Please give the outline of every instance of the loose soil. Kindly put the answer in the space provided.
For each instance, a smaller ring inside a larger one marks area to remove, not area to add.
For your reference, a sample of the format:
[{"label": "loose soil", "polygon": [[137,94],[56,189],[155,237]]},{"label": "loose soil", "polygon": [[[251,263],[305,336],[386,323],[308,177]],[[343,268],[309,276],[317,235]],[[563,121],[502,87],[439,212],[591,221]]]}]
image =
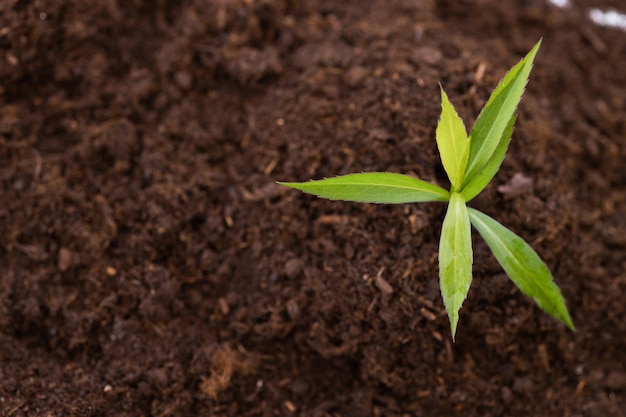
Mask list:
[{"label": "loose soil", "polygon": [[[626,32],[591,25],[584,10],[599,3],[587,0],[561,10],[542,1],[390,1],[266,0],[111,1],[1,0],[0,11],[0,416],[511,416],[626,416]],[[574,334],[541,311],[509,282],[481,239],[474,239],[474,281],[453,344],[438,287],[437,256],[438,238],[445,207],[437,204],[385,206],[323,201],[275,185],[276,180],[304,180],[361,171],[405,172],[447,186],[433,136],[441,105],[437,83],[442,83],[464,120],[473,120],[498,80],[543,36],[544,40],[523,102],[508,157],[494,182],[473,203],[531,242],[555,274],[578,329]]]}]

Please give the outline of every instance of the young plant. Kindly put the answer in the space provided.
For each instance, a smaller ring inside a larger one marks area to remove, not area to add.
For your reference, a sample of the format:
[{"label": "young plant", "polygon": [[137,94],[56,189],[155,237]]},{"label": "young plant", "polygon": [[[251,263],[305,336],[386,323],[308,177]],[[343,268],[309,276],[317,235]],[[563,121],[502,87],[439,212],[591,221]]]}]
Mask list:
[{"label": "young plant", "polygon": [[451,184],[450,192],[433,184],[402,174],[380,172],[352,174],[301,183],[283,182],[279,184],[332,200],[393,204],[417,202],[448,202],[448,208],[443,222],[439,250],[439,264],[440,286],[445,308],[449,317],[453,340],[456,332],[460,309],[467,295],[472,279],[473,258],[470,225],[477,229],[510,279],[525,294],[535,300],[538,306],[573,330],[575,329],[560,291],[547,267],[534,250],[521,238],[484,213],[468,207],[466,203],[478,195],[488,184],[498,171],[507,151],[516,118],[515,111],[525,89],[535,56],[540,46],[540,40],[526,56],[504,76],[480,113],[468,137],[464,124],[441,87],[442,110],[436,131],[436,139],[442,162]]}]

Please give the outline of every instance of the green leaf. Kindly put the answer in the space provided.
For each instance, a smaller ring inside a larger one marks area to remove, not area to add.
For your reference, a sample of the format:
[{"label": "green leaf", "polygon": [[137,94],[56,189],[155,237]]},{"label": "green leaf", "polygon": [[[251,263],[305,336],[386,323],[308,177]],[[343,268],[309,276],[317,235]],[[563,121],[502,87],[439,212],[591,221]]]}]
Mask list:
[{"label": "green leaf", "polygon": [[505,157],[510,141],[516,119],[516,115],[513,115],[510,120],[508,125],[503,134],[498,145],[491,158],[484,166],[482,170],[477,173],[462,190],[462,193],[467,203],[468,202],[478,195],[490,182],[498,171]]},{"label": "green leaf", "polygon": [[468,293],[472,278],[472,255],[470,222],[465,201],[461,194],[456,192],[451,194],[450,203],[443,224],[439,250],[439,262],[440,286],[445,307],[449,317],[453,341],[455,336],[459,315],[459,310]]},{"label": "green leaf", "polygon": [[467,185],[492,157],[501,140],[502,136],[515,112],[525,88],[532,66],[533,61],[541,43],[541,39],[522,60],[508,72],[498,85],[478,117],[470,133],[470,145],[469,156],[465,171],[463,187]]},{"label": "green leaf", "polygon": [[402,203],[437,201],[449,201],[449,192],[436,185],[403,174],[375,172],[376,173],[360,173],[299,183],[289,182],[278,182],[278,184],[296,189],[328,199],[362,202],[395,204]]},{"label": "green leaf", "polygon": [[436,139],[442,162],[452,186],[457,189],[461,187],[469,150],[469,143],[466,130],[463,121],[458,115],[443,88],[441,88],[442,112],[436,130]]},{"label": "green leaf", "polygon": [[570,329],[575,330],[561,293],[558,287],[554,282],[552,275],[547,267],[534,250],[521,238],[490,217],[474,209],[469,209],[469,214],[472,225],[476,228],[487,243],[494,255],[509,277],[522,292],[533,299],[544,311],[561,321]]}]

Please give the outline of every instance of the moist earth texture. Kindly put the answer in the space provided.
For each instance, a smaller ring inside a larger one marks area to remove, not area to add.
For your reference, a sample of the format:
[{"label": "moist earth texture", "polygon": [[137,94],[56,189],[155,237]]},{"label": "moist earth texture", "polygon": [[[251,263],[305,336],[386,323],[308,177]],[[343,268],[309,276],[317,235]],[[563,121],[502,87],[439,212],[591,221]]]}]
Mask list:
[{"label": "moist earth texture", "polygon": [[[624,2],[577,1],[564,9],[543,1],[457,0],[261,0],[111,1],[0,0],[0,416],[217,416],[367,417],[372,416],[626,416],[626,31],[595,25],[587,16],[591,6],[624,7]],[[480,237],[474,238],[474,279],[453,344],[439,289],[437,263],[438,240],[445,208],[443,204],[374,205],[326,201],[277,186],[276,181],[300,181],[356,172],[383,171],[406,173],[448,187],[433,136],[440,111],[439,82],[469,127],[500,78],[542,37],[543,41],[520,110],[508,156],[493,183],[469,205],[488,213],[530,243],[551,268],[578,329],[572,333],[514,288]]]}]

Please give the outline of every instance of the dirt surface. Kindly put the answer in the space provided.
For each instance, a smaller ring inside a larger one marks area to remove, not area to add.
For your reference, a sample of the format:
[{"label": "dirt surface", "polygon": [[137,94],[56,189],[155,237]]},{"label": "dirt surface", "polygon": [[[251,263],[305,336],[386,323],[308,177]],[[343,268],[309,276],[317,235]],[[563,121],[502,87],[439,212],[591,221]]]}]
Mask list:
[{"label": "dirt surface", "polygon": [[[265,0],[111,1],[1,0],[0,9],[0,416],[482,416],[626,416],[626,32],[592,25],[585,13],[592,0],[561,9],[540,1],[393,1]],[[566,299],[578,331],[574,334],[545,314],[514,288],[480,239],[475,238],[475,276],[453,345],[438,286],[437,246],[445,206],[436,204],[382,206],[323,201],[274,185],[276,180],[304,180],[361,171],[401,171],[447,186],[433,135],[440,109],[438,82],[442,83],[463,118],[473,120],[498,80],[542,36],[544,40],[522,105],[508,158],[491,186],[472,203],[530,241],[550,267]]]}]

